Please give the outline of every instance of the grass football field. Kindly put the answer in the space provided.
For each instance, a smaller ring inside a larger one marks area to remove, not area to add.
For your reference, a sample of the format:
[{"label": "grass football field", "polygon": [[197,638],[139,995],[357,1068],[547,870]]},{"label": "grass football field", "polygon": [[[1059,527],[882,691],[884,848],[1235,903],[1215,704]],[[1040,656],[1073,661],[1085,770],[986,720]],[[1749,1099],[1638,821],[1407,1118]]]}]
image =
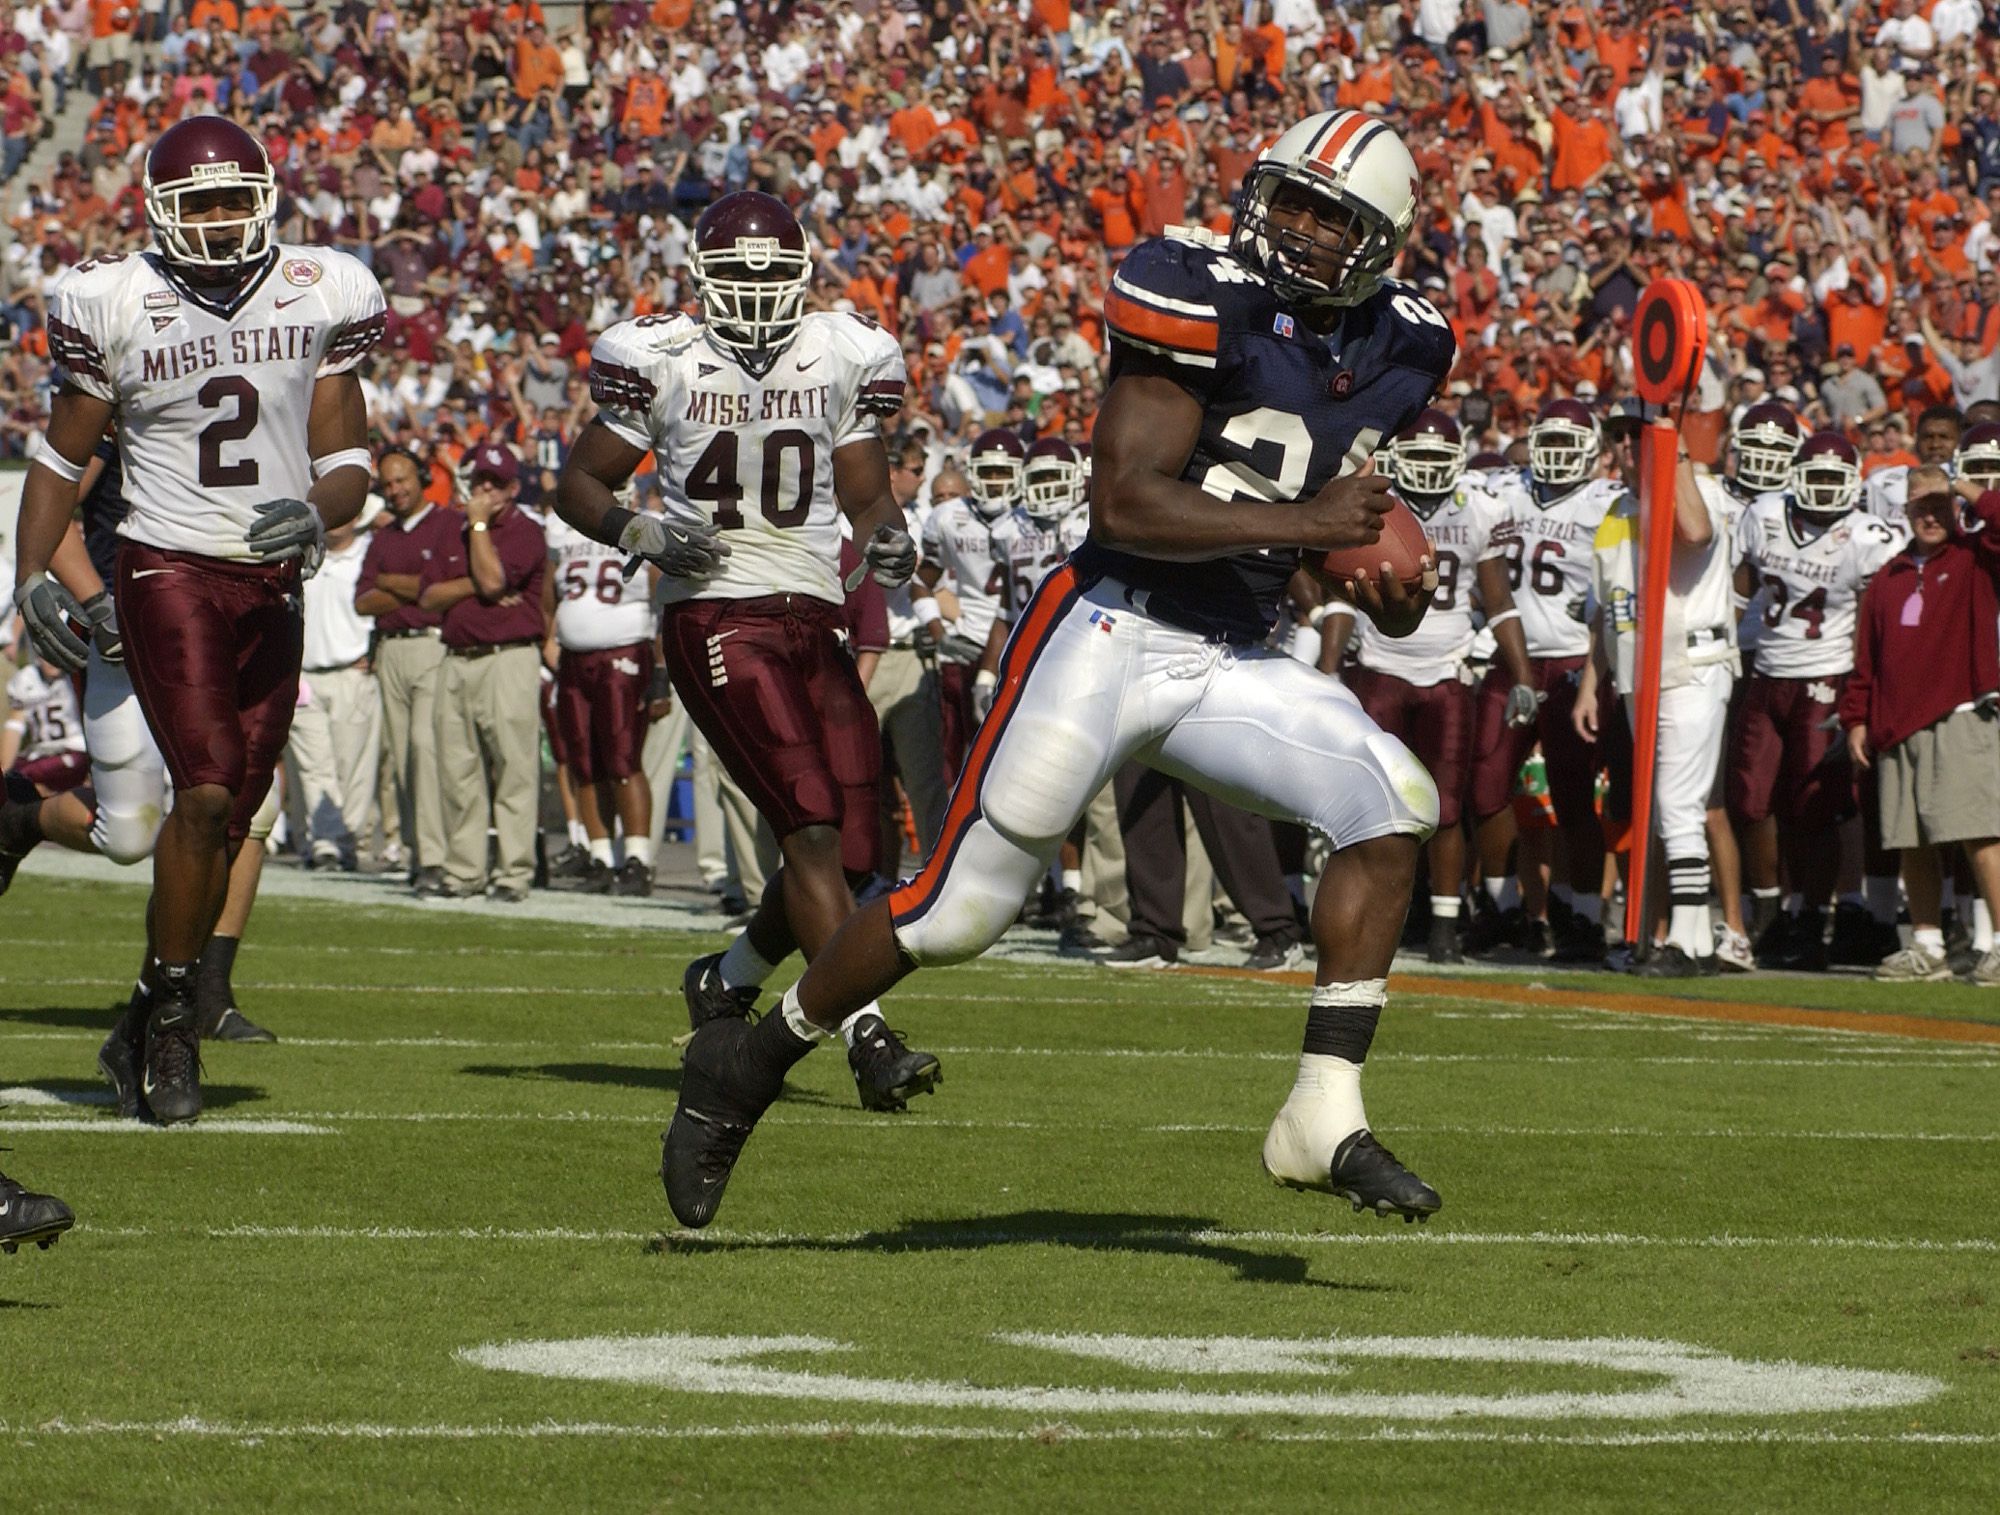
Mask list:
[{"label": "grass football field", "polygon": [[1429,1227],[1383,1221],[1267,1182],[1257,1153],[1295,1067],[1303,981],[1112,971],[1012,957],[920,977],[894,999],[892,1020],[946,1062],[944,1087],[900,1118],[863,1115],[838,1051],[810,1057],[749,1146],[717,1225],[698,1239],[675,1232],[658,1181],[659,1134],[674,1103],[681,966],[720,938],[670,930],[268,897],[237,968],[240,1002],[284,1043],[206,1050],[208,1112],[192,1130],[142,1130],[104,1109],[92,1059],[137,952],[138,889],[23,875],[4,903],[0,1038],[0,1167],[69,1200],[81,1222],[54,1250],[0,1258],[0,1508],[27,1510],[1161,1509],[1991,1511],[2000,1501],[2000,996],[1781,979],[1706,985],[1671,1003],[1608,977],[1411,979],[1391,997],[1366,1091],[1376,1129],[1446,1196]]}]

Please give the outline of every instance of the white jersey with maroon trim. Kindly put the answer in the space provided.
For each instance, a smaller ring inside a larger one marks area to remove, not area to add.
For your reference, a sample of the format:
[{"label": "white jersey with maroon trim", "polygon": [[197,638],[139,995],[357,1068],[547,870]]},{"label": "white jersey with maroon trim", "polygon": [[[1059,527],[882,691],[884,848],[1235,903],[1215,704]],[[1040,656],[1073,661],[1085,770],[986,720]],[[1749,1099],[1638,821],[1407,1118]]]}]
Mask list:
[{"label": "white jersey with maroon trim", "polygon": [[1012,528],[1006,540],[1004,591],[998,610],[1000,620],[1011,624],[1046,577],[1067,558],[1088,537],[1088,505],[1079,505],[1049,525],[1041,525],[1018,506],[1008,519]]},{"label": "white jersey with maroon trim", "polygon": [[988,636],[1003,603],[1009,553],[1017,510],[990,522],[981,517],[968,498],[960,496],[938,503],[924,526],[921,544],[923,561],[938,565],[947,573],[961,609],[954,628],[962,636],[983,644]]},{"label": "white jersey with maroon trim", "polygon": [[1469,475],[1422,522],[1435,553],[1438,584],[1431,607],[1416,631],[1404,639],[1386,636],[1365,616],[1359,616],[1357,658],[1363,667],[1424,687],[1463,677],[1475,635],[1472,600],[1477,590],[1477,565],[1482,560],[1504,556],[1504,545],[1492,539],[1507,516],[1507,508],[1477,476]]},{"label": "white jersey with maroon trim", "polygon": [[560,647],[573,651],[593,651],[651,641],[656,629],[650,574],[643,566],[627,577],[625,555],[617,549],[582,535],[553,515],[544,529],[550,561],[550,580],[555,601],[555,630]]},{"label": "white jersey with maroon trim", "polygon": [[1737,626],[1737,642],[1746,670],[1762,633],[1762,615],[1767,599],[1766,591],[1760,588],[1747,597],[1734,594],[1733,569],[1742,559],[1742,521],[1748,512],[1767,499],[1783,500],[1783,491],[1763,491],[1747,494],[1734,481],[1724,478],[1719,481],[1719,498],[1730,545],[1732,577],[1731,607]]},{"label": "white jersey with maroon trim", "polygon": [[[1875,471],[1864,478],[1862,500],[1865,511],[1888,524],[1907,539],[1909,532],[1905,508],[1908,496],[1910,465],[1893,465]],[[1947,463],[1947,472],[1952,471]]]},{"label": "white jersey with maroon trim", "polygon": [[669,520],[717,527],[732,550],[716,574],[706,580],[665,580],[665,602],[699,598],[743,599],[798,592],[841,605],[839,506],[834,493],[833,456],[839,447],[879,437],[883,420],[900,410],[907,376],[900,348],[890,333],[852,313],[812,312],[761,378],[708,338],[701,323],[679,314],[626,321],[603,332],[593,348],[590,381],[600,420],[630,445],[655,452]]},{"label": "white jersey with maroon trim", "polygon": [[129,511],[118,534],[153,547],[233,560],[250,559],[244,540],[261,503],[306,496],[313,482],[307,427],[316,380],[352,370],[380,340],[386,319],[383,294],[374,275],[351,255],[327,247],[282,245],[226,299],[184,280],[157,253],[108,255],[87,261],[64,274],[51,294],[48,325],[51,355],[68,383],[115,406]]},{"label": "white jersey with maroon trim", "polygon": [[74,682],[65,676],[48,677],[36,663],[28,663],[14,674],[5,688],[8,707],[6,725],[22,734],[16,762],[32,761],[70,753],[83,753],[87,747]]},{"label": "white jersey with maroon trim", "polygon": [[1622,484],[1608,479],[1590,479],[1551,501],[1539,496],[1526,469],[1488,472],[1482,480],[1506,510],[1506,519],[1493,531],[1493,544],[1506,557],[1510,587],[1532,658],[1581,657],[1589,652],[1589,632],[1582,618],[1592,576],[1594,541],[1603,519],[1628,493]]},{"label": "white jersey with maroon trim", "polygon": [[1831,522],[1816,521],[1790,508],[1790,496],[1771,495],[1761,498],[1741,520],[1739,557],[1755,571],[1760,589],[1761,623],[1754,670],[1765,677],[1824,678],[1852,670],[1858,602],[1872,576],[1904,545],[1901,533],[1878,517],[1857,509]]}]

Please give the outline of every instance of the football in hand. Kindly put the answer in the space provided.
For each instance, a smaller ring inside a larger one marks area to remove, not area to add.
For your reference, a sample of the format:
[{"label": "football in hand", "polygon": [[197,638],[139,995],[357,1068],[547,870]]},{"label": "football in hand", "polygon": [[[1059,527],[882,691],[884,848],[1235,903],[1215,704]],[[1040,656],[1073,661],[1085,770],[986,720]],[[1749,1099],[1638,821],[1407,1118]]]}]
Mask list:
[{"label": "football in hand", "polygon": [[1376,580],[1385,562],[1411,595],[1424,591],[1424,558],[1429,558],[1434,568],[1437,556],[1418,517],[1403,500],[1395,499],[1383,519],[1383,529],[1376,541],[1368,546],[1327,551],[1317,570],[1322,579],[1342,587],[1356,577]]}]

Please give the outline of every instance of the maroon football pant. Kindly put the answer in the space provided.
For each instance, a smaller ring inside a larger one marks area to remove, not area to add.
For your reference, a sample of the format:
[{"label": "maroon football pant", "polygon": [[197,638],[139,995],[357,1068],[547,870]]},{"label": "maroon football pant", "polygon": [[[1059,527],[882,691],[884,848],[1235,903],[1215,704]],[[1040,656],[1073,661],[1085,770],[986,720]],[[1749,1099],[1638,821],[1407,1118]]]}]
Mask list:
[{"label": "maroon football pant", "polygon": [[960,663],[940,663],[936,672],[941,709],[940,751],[945,774],[954,782],[961,773],[980,723],[973,704],[973,689],[977,670],[974,666]]},{"label": "maroon football pant", "polygon": [[1457,826],[1462,816],[1471,752],[1474,702],[1472,689],[1454,678],[1421,687],[1393,675],[1355,666],[1344,673],[1344,679],[1371,719],[1387,733],[1403,741],[1430,772],[1439,793],[1439,826],[1441,830]]},{"label": "maroon football pant", "polygon": [[850,655],[839,640],[844,621],[840,607],[805,595],[776,595],[742,600],[698,599],[667,606],[662,617],[662,652],[672,683],[720,761],[781,839],[810,825],[832,826],[841,833],[843,867],[851,874],[875,873],[881,863],[877,795],[881,756],[879,727]]},{"label": "maroon football pant", "polygon": [[116,595],[128,674],[177,791],[217,784],[234,796],[227,832],[234,843],[247,837],[252,818],[268,793],[275,767],[284,749],[297,701],[304,644],[297,564],[241,564],[127,542],[119,550]]},{"label": "maroon football pant", "polygon": [[1811,830],[1833,826],[1855,812],[1856,800],[1855,776],[1847,761],[1844,734],[1832,723],[1846,674],[1817,678],[1780,678],[1754,674],[1743,681],[1743,696],[1732,713],[1725,790],[1729,812],[1739,823],[1754,824],[1774,814],[1787,825]]},{"label": "maroon football pant", "polygon": [[654,661],[653,645],[643,642],[620,647],[580,651],[563,649],[556,676],[555,713],[561,748],[576,784],[627,778],[640,771],[648,723],[648,697]]},{"label": "maroon football pant", "polygon": [[[1478,691],[1473,745],[1475,768],[1472,785],[1473,817],[1479,821],[1508,807],[1522,766],[1539,739],[1543,754],[1551,799],[1561,826],[1597,825],[1595,787],[1598,753],[1576,733],[1572,718],[1584,657],[1530,659],[1534,687],[1545,695],[1536,724],[1518,730],[1505,725],[1505,705],[1512,681],[1503,665],[1492,668]],[[1597,881],[1589,879],[1576,886],[1593,892]]]}]

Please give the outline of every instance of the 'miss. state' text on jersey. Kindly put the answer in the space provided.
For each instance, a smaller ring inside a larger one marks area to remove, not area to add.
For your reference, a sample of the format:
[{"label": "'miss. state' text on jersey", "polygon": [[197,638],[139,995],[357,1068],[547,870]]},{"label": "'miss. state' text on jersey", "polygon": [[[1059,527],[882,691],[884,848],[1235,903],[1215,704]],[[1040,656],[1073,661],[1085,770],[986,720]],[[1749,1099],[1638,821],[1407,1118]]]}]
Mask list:
[{"label": "'miss. state' text on jersey", "polygon": [[250,560],[244,539],[262,502],[306,497],[313,483],[307,428],[316,380],[353,370],[380,340],[386,319],[383,295],[374,275],[351,255],[325,247],[280,245],[226,300],[185,281],[158,254],[112,255],[88,261],[65,273],[51,295],[48,329],[51,354],[68,383],[115,406],[128,512],[118,534],[150,546],[230,560]]},{"label": "'miss. state' text on jersey", "polygon": [[704,325],[683,315],[644,317],[606,329],[593,348],[589,385],[602,422],[632,446],[655,452],[669,521],[715,526],[730,544],[731,555],[710,579],[665,581],[665,602],[694,598],[742,599],[800,592],[838,605],[845,601],[837,568],[841,536],[833,478],[833,453],[842,446],[878,438],[882,420],[900,409],[907,377],[900,348],[888,332],[851,313],[814,312],[761,378],[707,337]]},{"label": "'miss. state' text on jersey", "polygon": [[1506,516],[1505,507],[1470,476],[1426,516],[1418,512],[1434,552],[1438,583],[1431,606],[1418,628],[1407,637],[1389,637],[1378,630],[1367,616],[1358,617],[1357,660],[1365,667],[1425,687],[1461,677],[1476,634],[1472,605],[1479,561],[1502,556],[1503,548],[1491,538]]},{"label": "'miss. state' text on jersey", "polygon": [[5,687],[8,707],[7,725],[19,728],[21,739],[17,761],[30,761],[85,750],[86,742],[74,684],[68,677],[47,677],[39,666],[30,662],[14,674]]},{"label": "'miss. state' text on jersey", "polygon": [[1006,567],[1016,511],[990,522],[981,517],[968,499],[956,496],[938,503],[924,524],[921,542],[924,562],[937,565],[949,575],[960,609],[955,628],[962,636],[984,643],[1003,604]]},{"label": "'miss. state' text on jersey", "polygon": [[656,625],[649,572],[643,567],[627,577],[623,552],[582,535],[556,517],[544,528],[550,560],[550,582],[555,600],[555,630],[560,647],[574,651],[593,651],[651,641]]},{"label": "'miss. state' text on jersey", "polygon": [[[1291,503],[1308,499],[1339,475],[1355,471],[1420,412],[1455,359],[1456,341],[1445,318],[1413,289],[1389,282],[1364,302],[1343,311],[1335,328],[1322,336],[1280,301],[1266,281],[1203,230],[1174,227],[1166,237],[1140,243],[1120,266],[1105,302],[1113,384],[1126,373],[1168,376],[1202,404],[1200,435],[1180,477],[1221,500]],[[1147,612],[1196,631],[1234,641],[1261,640],[1276,619],[1284,589],[1300,558],[1296,548],[1272,549],[1194,563],[1161,561],[1113,549],[1093,538],[1076,552],[1076,566],[1085,579],[1111,577],[1147,593]]]},{"label": "'miss. state' text on jersey", "polygon": [[1870,579],[1902,546],[1903,536],[1880,518],[1855,510],[1831,522],[1816,521],[1791,508],[1788,496],[1766,496],[1742,518],[1737,554],[1757,575],[1762,618],[1754,671],[1770,677],[1811,678],[1839,675],[1851,671],[1858,602]]},{"label": "'miss. state' text on jersey", "polygon": [[1010,517],[1011,533],[1007,539],[1005,586],[1000,612],[1001,620],[1013,623],[1042,582],[1082,544],[1088,533],[1088,505],[1080,505],[1046,526],[1028,515],[1025,509],[1017,508]]},{"label": "'miss. state' text on jersey", "polygon": [[1495,529],[1493,540],[1506,556],[1509,581],[1531,658],[1564,658],[1588,654],[1589,630],[1580,615],[1592,581],[1594,541],[1605,516],[1629,494],[1621,483],[1603,478],[1586,481],[1556,498],[1545,498],[1524,470],[1494,471],[1484,477],[1506,511],[1506,520]]}]

